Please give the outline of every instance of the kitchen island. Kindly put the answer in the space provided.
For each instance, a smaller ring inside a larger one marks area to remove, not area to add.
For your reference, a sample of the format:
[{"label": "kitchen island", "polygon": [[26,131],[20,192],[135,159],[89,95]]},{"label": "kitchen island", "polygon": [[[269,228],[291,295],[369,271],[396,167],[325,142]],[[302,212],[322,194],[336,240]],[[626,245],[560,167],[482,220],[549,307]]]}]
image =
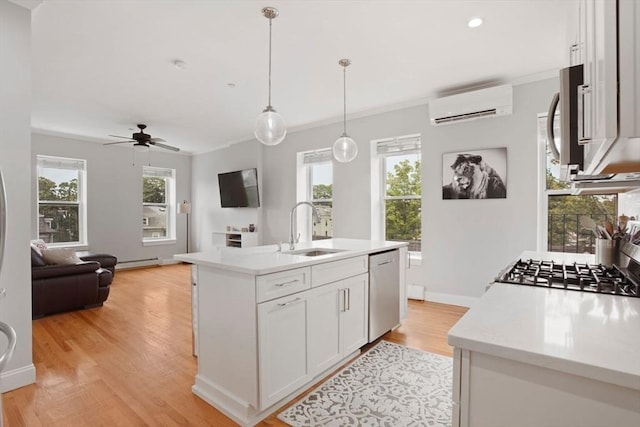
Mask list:
[{"label": "kitchen island", "polygon": [[[640,426],[640,298],[500,283],[495,283],[450,331],[448,341],[454,348],[454,427],[547,426]],[[522,254],[520,258],[586,263],[594,263],[593,255],[573,254],[559,254],[529,251]]]},{"label": "kitchen island", "polygon": [[[369,285],[369,255],[398,249],[406,254],[407,243],[348,239],[330,239],[298,244],[295,250],[280,250],[274,245],[242,249],[221,247],[209,252],[175,255],[176,259],[196,265],[196,307],[194,322],[198,325],[195,337],[198,354],[198,370],[192,390],[197,395],[242,425],[253,425],[308,387],[317,382],[338,365],[357,354],[368,341]],[[404,268],[399,264],[398,275],[400,284]]]}]

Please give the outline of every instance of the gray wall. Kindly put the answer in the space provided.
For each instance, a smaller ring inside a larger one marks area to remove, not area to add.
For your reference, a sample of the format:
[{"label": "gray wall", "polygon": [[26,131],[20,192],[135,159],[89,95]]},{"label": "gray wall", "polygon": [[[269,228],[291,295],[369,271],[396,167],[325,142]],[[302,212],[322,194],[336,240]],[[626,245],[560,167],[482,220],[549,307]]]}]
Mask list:
[{"label": "gray wall", "polygon": [[31,162],[32,184],[31,238],[37,238],[37,186],[36,155],[45,155],[83,159],[87,160],[87,223],[89,251],[115,254],[120,262],[147,259],[157,257],[160,261],[170,260],[174,254],[186,252],[186,215],[176,214],[176,243],[147,246],[142,245],[142,209],[141,205],[142,185],[142,167],[150,162],[151,166],[172,168],[176,169],[176,202],[191,199],[191,156],[171,153],[153,149],[148,153],[135,153],[135,166],[132,146],[110,146],[78,140],[34,133],[32,137],[32,155]]},{"label": "gray wall", "polygon": [[[5,180],[7,201],[7,227],[4,257],[0,270],[0,288],[6,288],[6,298],[0,301],[0,320],[12,326],[16,331],[18,338],[17,346],[12,360],[0,376],[0,393],[31,383],[35,381],[35,369],[32,363],[31,281],[30,274],[29,241],[30,229],[28,221],[23,220],[30,215],[30,175],[29,171],[31,86],[30,55],[30,42],[31,20],[30,11],[5,0],[0,0],[0,65],[2,72],[0,80],[0,166]],[[0,350],[6,349],[6,341],[3,336],[0,340]]]},{"label": "gray wall", "polygon": [[195,250],[204,251],[213,249],[213,232],[225,230],[227,225],[240,229],[251,224],[257,224],[257,232],[262,233],[260,216],[263,208],[221,208],[217,174],[220,173],[250,168],[258,168],[259,195],[263,206],[264,198],[262,176],[263,168],[258,166],[262,149],[257,141],[252,141],[232,145],[227,148],[210,152],[193,157],[192,169],[193,191],[193,240]]},{"label": "gray wall", "polygon": [[[545,112],[558,84],[556,78],[514,86],[514,110],[513,115],[437,127],[429,125],[427,104],[348,121],[348,133],[358,142],[359,155],[351,164],[334,163],[334,237],[367,238],[371,235],[370,157],[370,140],[418,133],[422,135],[423,192],[423,278],[429,300],[468,305],[483,293],[486,285],[512,260],[524,250],[536,249],[537,238],[537,176],[539,169],[537,161],[536,114]],[[290,133],[284,142],[274,147],[265,147],[254,162],[260,165],[263,204],[259,224],[264,245],[286,240],[288,233],[288,212],[296,201],[296,153],[330,146],[342,132],[341,122],[308,130]],[[507,146],[507,199],[493,200],[442,200],[442,153]],[[215,152],[217,163],[233,162],[237,153],[229,149]],[[202,192],[194,166],[194,199],[199,200]],[[194,165],[202,162],[197,155]]]}]

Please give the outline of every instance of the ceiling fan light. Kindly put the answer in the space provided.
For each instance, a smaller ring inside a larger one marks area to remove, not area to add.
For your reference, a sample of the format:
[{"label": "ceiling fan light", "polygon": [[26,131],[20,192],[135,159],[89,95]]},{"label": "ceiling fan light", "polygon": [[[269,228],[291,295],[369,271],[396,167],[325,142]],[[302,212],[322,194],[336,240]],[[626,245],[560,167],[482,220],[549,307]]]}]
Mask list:
[{"label": "ceiling fan light", "polygon": [[276,145],[283,141],[286,135],[286,125],[284,120],[281,115],[271,108],[267,107],[257,118],[254,134],[258,141],[265,145],[271,146]]},{"label": "ceiling fan light", "polygon": [[356,142],[350,137],[345,134],[339,138],[334,142],[332,150],[334,158],[339,162],[343,163],[347,163],[355,159],[358,153],[358,148]]},{"label": "ceiling fan light", "polygon": [[145,144],[141,143],[135,143],[133,146],[134,150],[138,152],[145,152],[149,151],[149,146]]}]

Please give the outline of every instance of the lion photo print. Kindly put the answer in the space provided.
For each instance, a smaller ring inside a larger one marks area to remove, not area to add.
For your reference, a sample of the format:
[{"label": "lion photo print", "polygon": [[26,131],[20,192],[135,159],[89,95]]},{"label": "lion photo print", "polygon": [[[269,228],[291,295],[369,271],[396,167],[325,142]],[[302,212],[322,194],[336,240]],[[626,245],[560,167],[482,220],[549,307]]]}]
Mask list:
[{"label": "lion photo print", "polygon": [[507,148],[499,148],[449,153],[443,153],[443,185],[442,189],[443,199],[477,199],[506,198],[506,184]]}]

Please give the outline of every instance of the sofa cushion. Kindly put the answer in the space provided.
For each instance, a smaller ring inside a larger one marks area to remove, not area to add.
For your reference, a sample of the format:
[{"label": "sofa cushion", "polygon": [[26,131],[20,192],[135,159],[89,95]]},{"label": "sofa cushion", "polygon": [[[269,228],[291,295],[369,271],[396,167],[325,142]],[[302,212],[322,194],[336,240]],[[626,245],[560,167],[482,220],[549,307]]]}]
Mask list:
[{"label": "sofa cushion", "polygon": [[76,256],[76,251],[72,248],[53,248],[42,250],[43,260],[48,264],[64,265],[75,264],[82,262],[82,260]]},{"label": "sofa cushion", "polygon": [[42,255],[42,250],[46,250],[47,246],[43,239],[37,239],[35,240],[31,240],[30,243],[32,248],[34,248],[39,255]]},{"label": "sofa cushion", "polygon": [[43,279],[55,277],[81,275],[83,274],[94,273],[100,268],[100,263],[89,261],[91,262],[82,262],[78,264],[70,265],[47,265],[40,267],[32,267],[32,280],[39,279]]},{"label": "sofa cushion", "polygon": [[46,263],[37,249],[32,246],[31,247],[31,266],[34,267],[44,266],[47,264]]}]

